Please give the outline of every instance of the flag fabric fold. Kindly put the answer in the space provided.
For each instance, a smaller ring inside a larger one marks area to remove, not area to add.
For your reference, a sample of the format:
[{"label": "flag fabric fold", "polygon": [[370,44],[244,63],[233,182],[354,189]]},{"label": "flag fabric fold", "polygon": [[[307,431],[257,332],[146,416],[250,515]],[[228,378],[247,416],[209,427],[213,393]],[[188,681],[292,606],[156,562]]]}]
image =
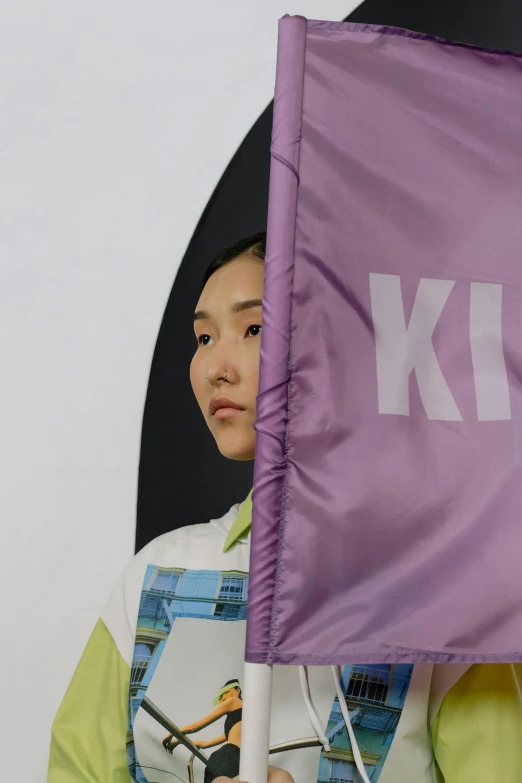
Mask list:
[{"label": "flag fabric fold", "polygon": [[286,17],[280,21],[275,100],[258,414],[246,661],[308,665],[371,662],[494,662],[522,661],[522,57],[510,53],[489,51],[393,28]]}]

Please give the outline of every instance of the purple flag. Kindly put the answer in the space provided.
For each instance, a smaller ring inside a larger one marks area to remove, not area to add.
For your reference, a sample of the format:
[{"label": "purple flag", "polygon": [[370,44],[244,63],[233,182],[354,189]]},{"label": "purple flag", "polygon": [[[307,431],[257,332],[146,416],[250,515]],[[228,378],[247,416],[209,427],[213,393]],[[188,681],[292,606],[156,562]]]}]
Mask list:
[{"label": "purple flag", "polygon": [[444,41],[394,28],[308,21],[301,17],[285,17],[280,24],[274,121],[254,499],[253,536],[246,661],[304,665],[368,662],[471,662],[522,661],[522,57]]}]

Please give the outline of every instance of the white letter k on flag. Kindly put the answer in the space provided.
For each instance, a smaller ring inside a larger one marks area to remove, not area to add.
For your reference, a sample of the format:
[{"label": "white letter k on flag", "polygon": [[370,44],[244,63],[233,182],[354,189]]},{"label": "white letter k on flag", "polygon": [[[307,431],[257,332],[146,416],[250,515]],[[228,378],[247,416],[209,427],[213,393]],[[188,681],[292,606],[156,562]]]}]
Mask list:
[{"label": "white letter k on flag", "polygon": [[379,410],[381,414],[409,415],[409,375],[415,370],[420,396],[428,418],[434,420],[462,421],[461,415],[439,365],[432,341],[432,337],[440,316],[454,285],[454,281],[421,278],[416,296],[408,327],[406,327],[400,280],[400,276],[371,273],[370,278],[371,305],[375,336]]}]

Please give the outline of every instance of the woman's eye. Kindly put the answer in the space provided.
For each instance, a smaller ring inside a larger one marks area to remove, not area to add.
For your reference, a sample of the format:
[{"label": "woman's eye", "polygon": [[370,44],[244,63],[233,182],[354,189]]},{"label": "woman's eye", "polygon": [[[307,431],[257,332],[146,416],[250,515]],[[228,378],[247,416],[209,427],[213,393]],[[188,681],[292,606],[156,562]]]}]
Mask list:
[{"label": "woman's eye", "polygon": [[260,335],[262,330],[262,326],[260,325],[253,325],[248,328],[247,333],[249,335],[255,337]]},{"label": "woman's eye", "polygon": [[198,344],[202,346],[207,346],[212,338],[209,336],[211,335],[205,334],[198,336]]}]

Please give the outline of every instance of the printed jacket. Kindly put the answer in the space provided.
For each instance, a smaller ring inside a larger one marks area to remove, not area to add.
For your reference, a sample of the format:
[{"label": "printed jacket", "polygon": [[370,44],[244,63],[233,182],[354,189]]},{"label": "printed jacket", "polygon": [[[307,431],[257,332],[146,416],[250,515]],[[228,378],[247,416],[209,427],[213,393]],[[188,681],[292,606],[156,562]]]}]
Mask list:
[{"label": "printed jacket", "polygon": [[[48,783],[164,783],[177,781],[208,783],[216,774],[227,774],[227,763],[237,763],[240,709],[215,717],[220,710],[219,696],[230,682],[241,685],[247,602],[251,497],[218,520],[182,528],[155,539],[135,556],[120,578],[92,634],[53,725]],[[373,783],[486,783],[519,783],[522,778],[522,665],[351,665],[348,661],[343,673],[343,689],[368,776]],[[297,783],[348,783],[359,780],[329,668],[313,667],[308,671],[312,698],[331,745],[328,753],[318,743],[303,701],[296,667],[275,667],[270,741],[271,763],[289,770]],[[178,730],[196,724],[200,729],[186,734],[169,755],[162,744],[172,726]]]}]

